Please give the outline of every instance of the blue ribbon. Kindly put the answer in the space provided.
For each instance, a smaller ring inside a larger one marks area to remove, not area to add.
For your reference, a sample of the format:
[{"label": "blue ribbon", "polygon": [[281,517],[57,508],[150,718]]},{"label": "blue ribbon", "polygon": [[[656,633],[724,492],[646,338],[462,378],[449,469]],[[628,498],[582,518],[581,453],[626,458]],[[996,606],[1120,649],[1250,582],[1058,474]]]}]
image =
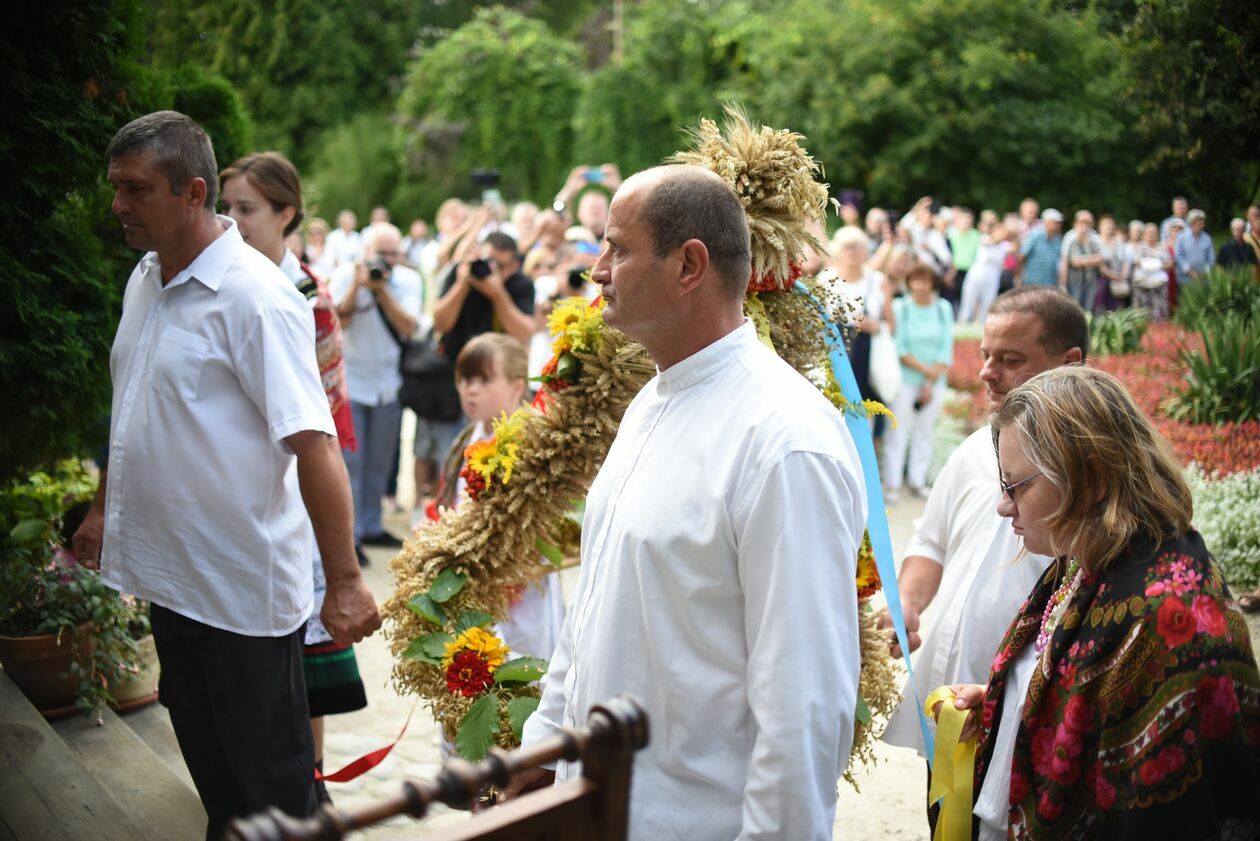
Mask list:
[{"label": "blue ribbon", "polygon": [[[901,649],[909,677],[908,686],[913,695],[929,762],[934,755],[934,740],[923,711],[923,704],[916,687],[893,557],[890,533],[871,428],[866,417],[852,412],[844,412],[845,420],[859,455],[868,501],[868,531],[889,614]],[[825,326],[829,357],[837,383],[846,401],[859,407],[862,400],[854,373],[844,345],[842,333],[821,304],[799,280],[795,285],[796,291],[809,297],[816,307]]]}]

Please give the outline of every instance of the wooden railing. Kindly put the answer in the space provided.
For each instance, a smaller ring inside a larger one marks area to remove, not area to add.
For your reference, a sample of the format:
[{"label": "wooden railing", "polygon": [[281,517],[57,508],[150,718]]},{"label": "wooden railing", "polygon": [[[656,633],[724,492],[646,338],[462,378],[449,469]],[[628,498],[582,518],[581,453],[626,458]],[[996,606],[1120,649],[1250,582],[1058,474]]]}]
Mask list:
[{"label": "wooden railing", "polygon": [[433,781],[406,780],[399,794],[369,806],[343,811],[327,806],[313,818],[293,818],[276,809],[231,823],[226,837],[232,841],[336,841],[355,831],[403,814],[422,818],[434,802],[465,809],[486,786],[504,788],[515,774],[560,760],[582,762],[582,777],[527,794],[471,818],[466,824],[445,829],[438,835],[423,836],[434,841],[625,841],[633,755],[648,744],[649,728],[647,714],[635,698],[625,694],[592,708],[586,727],[564,731],[552,739],[510,753],[494,749],[485,760],[475,764],[456,758],[447,761]]}]

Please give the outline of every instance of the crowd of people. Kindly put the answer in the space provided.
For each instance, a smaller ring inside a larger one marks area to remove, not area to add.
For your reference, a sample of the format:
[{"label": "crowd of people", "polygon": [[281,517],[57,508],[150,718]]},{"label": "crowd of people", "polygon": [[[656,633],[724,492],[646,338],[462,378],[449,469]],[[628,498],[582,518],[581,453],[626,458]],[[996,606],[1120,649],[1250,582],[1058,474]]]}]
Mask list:
[{"label": "crowd of people", "polygon": [[[489,435],[492,418],[520,406],[548,354],[544,317],[559,297],[603,294],[606,322],[641,343],[660,369],[632,403],[586,500],[580,580],[566,614],[553,576],[523,595],[501,627],[514,649],[551,659],[540,705],[523,727],[526,745],[584,722],[592,704],[629,690],[648,708],[654,738],[636,760],[628,837],[830,839],[838,778],[847,765],[855,724],[860,656],[854,566],[870,502],[850,429],[814,386],[763,345],[742,309],[752,263],[745,210],[723,179],[698,166],[663,166],[623,179],[614,165],[574,168],[550,208],[504,204],[490,186],[477,206],[451,199],[404,236],[381,207],[361,231],[352,212],[305,223],[298,171],[278,153],[252,154],[219,171],[207,135],[186,116],[158,111],[122,127],[106,155],[127,242],[146,253],[129,280],[111,362],[114,391],[110,454],[92,510],[74,537],[75,555],[113,586],[149,599],[162,674],[160,691],[217,839],[230,819],[275,806],[296,816],[315,810],[324,717],[365,704],[351,646],[381,624],[361,571],[364,545],[399,545],[381,515],[399,459],[404,354],[417,342],[440,374],[417,400],[416,465],[417,519],[460,504],[462,448]],[[1178,199],[1165,225],[1118,226],[1081,210],[1065,234],[1062,214],[1028,199],[1014,215],[939,207],[925,197],[905,216],[842,205],[843,224],[803,267],[841,301],[860,390],[890,402],[901,422],[883,433],[885,487],[927,498],[897,579],[919,699],[944,686],[979,741],[974,810],[981,837],[1255,837],[1260,831],[1260,675],[1238,607],[1192,523],[1193,503],[1167,445],[1115,379],[1083,366],[1090,345],[1086,314],[1129,304],[1166,317],[1176,294],[1218,261],[1200,214]],[[956,317],[982,323],[981,364],[994,421],[965,440],[929,487],[932,429],[943,399]],[[929,757],[909,691],[883,737]],[[1260,207],[1220,251],[1219,264],[1256,263]],[[511,781],[504,800],[550,778],[542,770]]]}]

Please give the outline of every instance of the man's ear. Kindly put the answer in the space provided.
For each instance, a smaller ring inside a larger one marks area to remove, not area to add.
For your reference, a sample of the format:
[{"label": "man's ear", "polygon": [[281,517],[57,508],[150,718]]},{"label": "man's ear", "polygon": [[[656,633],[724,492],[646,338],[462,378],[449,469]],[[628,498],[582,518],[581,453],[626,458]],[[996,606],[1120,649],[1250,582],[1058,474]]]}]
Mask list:
[{"label": "man's ear", "polygon": [[1077,347],[1073,347],[1066,351],[1063,358],[1063,364],[1068,365],[1081,363],[1083,359],[1083,353],[1081,348]]},{"label": "man's ear", "polygon": [[283,228],[287,228],[297,213],[297,209],[291,206],[287,206],[281,211],[281,215],[283,222]]},{"label": "man's ear", "polygon": [[207,193],[207,185],[205,180],[200,177],[194,177],[189,181],[188,190],[189,203],[198,208],[203,208]]},{"label": "man's ear", "polygon": [[679,274],[679,292],[684,295],[688,294],[698,288],[708,275],[709,259],[707,248],[703,242],[697,239],[690,239],[681,246],[680,256],[681,260]]}]

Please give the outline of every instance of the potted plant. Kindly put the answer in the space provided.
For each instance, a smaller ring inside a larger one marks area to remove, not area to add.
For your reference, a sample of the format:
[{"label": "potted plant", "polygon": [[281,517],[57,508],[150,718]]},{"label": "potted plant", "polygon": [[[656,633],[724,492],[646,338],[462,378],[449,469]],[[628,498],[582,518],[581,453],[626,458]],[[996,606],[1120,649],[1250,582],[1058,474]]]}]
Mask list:
[{"label": "potted plant", "polygon": [[82,462],[69,459],[0,488],[0,665],[47,718],[61,717],[79,711],[88,716],[113,701],[112,688],[141,669],[141,650],[131,632],[147,629],[147,606],[133,599],[126,599],[103,583],[97,573],[78,565],[66,547],[72,529],[63,527],[68,509],[85,504],[94,495],[95,479]]}]

